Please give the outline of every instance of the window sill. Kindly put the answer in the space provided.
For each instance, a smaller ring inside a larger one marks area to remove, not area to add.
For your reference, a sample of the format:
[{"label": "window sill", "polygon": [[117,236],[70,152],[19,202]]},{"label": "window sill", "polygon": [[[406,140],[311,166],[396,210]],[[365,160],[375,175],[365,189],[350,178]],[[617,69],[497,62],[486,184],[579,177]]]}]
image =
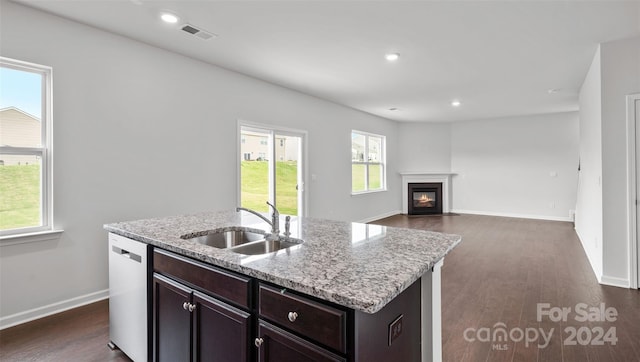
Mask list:
[{"label": "window sill", "polygon": [[384,192],[388,191],[386,190],[388,189],[381,189],[377,190],[373,190],[356,192],[352,192],[351,195],[352,196],[364,195],[369,194]]},{"label": "window sill", "polygon": [[48,230],[44,231],[4,236],[0,236],[0,247],[5,246],[21,244],[33,242],[38,242],[42,241],[55,240],[59,238],[63,231],[64,230]]}]

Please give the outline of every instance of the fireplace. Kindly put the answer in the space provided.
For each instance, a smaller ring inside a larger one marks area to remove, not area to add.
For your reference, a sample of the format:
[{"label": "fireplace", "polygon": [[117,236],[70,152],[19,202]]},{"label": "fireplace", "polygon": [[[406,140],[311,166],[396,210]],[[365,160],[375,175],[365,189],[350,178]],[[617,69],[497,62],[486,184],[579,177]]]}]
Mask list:
[{"label": "fireplace", "polygon": [[443,212],[443,202],[442,183],[408,183],[408,214],[413,215],[442,214]]},{"label": "fireplace", "polygon": [[405,172],[400,172],[402,179],[402,214],[410,214],[409,205],[413,204],[413,196],[409,193],[409,189],[408,185],[412,183],[418,184],[431,183],[437,183],[441,184],[441,195],[435,195],[439,200],[442,214],[446,214],[451,212],[452,186],[452,178],[457,174],[449,172],[409,171]]}]

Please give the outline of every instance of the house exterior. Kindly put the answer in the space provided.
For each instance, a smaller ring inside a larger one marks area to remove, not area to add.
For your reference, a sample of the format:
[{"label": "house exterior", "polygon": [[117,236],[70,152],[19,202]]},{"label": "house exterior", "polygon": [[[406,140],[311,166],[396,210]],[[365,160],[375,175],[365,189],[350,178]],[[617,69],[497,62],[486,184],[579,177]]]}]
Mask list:
[{"label": "house exterior", "polygon": [[[41,147],[41,124],[40,119],[30,114],[15,107],[0,108],[0,145],[4,146],[21,147]],[[0,154],[0,165],[19,165],[39,163],[41,158],[38,156],[16,155]]]},{"label": "house exterior", "polygon": [[[247,131],[242,131],[241,136],[241,156],[243,161],[259,161],[268,160],[268,136],[262,133]],[[276,161],[297,161],[298,155],[298,142],[289,139],[289,137],[276,135],[275,139],[276,141],[275,149]]]}]

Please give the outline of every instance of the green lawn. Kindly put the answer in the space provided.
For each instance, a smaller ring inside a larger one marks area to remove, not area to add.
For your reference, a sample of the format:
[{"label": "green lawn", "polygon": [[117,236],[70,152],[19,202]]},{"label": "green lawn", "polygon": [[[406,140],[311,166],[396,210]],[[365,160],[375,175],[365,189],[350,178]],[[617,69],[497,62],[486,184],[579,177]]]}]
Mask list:
[{"label": "green lawn", "polygon": [[[268,183],[268,161],[241,161],[241,206],[262,212],[269,212],[266,202],[269,198]],[[293,161],[276,162],[276,205],[281,213],[286,214],[297,215],[297,192],[296,188],[297,182],[297,162]]]},{"label": "green lawn", "polygon": [[[352,165],[352,191],[355,192],[365,191],[365,175],[366,169],[365,165],[361,164]],[[377,190],[382,188],[381,166],[380,165],[369,165],[369,190]]]},{"label": "green lawn", "polygon": [[40,165],[8,165],[4,166],[0,166],[0,229],[2,230],[40,225]]},{"label": "green lawn", "polygon": [[[8,165],[0,167],[0,229],[8,229],[40,225],[40,165]],[[268,200],[268,180],[267,176],[268,162],[264,161],[244,161],[241,168],[242,176],[242,206],[264,212],[269,211],[265,202]],[[297,215],[297,162],[276,162],[277,206],[281,213],[286,214]]]}]

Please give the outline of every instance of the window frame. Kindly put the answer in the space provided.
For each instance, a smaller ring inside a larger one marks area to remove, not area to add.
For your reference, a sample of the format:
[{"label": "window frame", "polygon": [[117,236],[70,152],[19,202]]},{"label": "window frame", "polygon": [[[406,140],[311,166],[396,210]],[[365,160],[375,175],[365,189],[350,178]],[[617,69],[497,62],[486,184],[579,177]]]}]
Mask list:
[{"label": "window frame", "polygon": [[[368,132],[356,130],[351,130],[351,147],[352,151],[351,160],[351,195],[359,195],[387,191],[387,178],[386,180],[387,173],[386,150],[386,136]],[[365,140],[364,149],[365,150],[364,157],[364,161],[353,161],[353,134],[364,136]],[[353,165],[365,165],[364,177],[365,177],[364,183],[365,189],[361,191],[353,191]],[[381,187],[373,190],[369,188],[369,167],[372,165],[379,165],[382,171],[381,180]],[[380,161],[375,162],[369,161],[369,140],[371,137],[380,138],[381,140]]]},{"label": "window frame", "polygon": [[[58,234],[62,230],[54,230],[53,219],[53,176],[52,139],[52,67],[46,66],[5,57],[0,57],[0,67],[33,73],[42,75],[42,95],[41,134],[41,147],[17,147],[0,145],[0,154],[25,155],[33,155],[40,156],[41,161],[40,190],[40,213],[41,217],[39,226],[32,226],[0,230],[0,241],[2,245],[16,244],[15,238],[24,238],[23,242],[48,240],[47,234]],[[8,242],[9,238],[13,240]]]},{"label": "window frame", "polygon": [[[243,130],[256,131],[260,133],[269,133],[267,140],[268,152],[265,161],[269,162],[269,201],[277,206],[277,193],[272,186],[275,184],[276,176],[275,164],[277,161],[275,156],[276,152],[275,142],[276,136],[285,136],[298,137],[301,142],[298,149],[298,168],[297,183],[298,187],[297,206],[298,217],[302,217],[308,215],[308,193],[305,186],[308,178],[308,132],[305,130],[283,127],[271,124],[253,122],[237,119],[237,133],[240,138]],[[237,205],[242,206],[242,179],[241,162],[237,162],[237,184],[236,189],[237,201]],[[242,145],[238,142],[237,147],[238,155],[242,154]]]}]

